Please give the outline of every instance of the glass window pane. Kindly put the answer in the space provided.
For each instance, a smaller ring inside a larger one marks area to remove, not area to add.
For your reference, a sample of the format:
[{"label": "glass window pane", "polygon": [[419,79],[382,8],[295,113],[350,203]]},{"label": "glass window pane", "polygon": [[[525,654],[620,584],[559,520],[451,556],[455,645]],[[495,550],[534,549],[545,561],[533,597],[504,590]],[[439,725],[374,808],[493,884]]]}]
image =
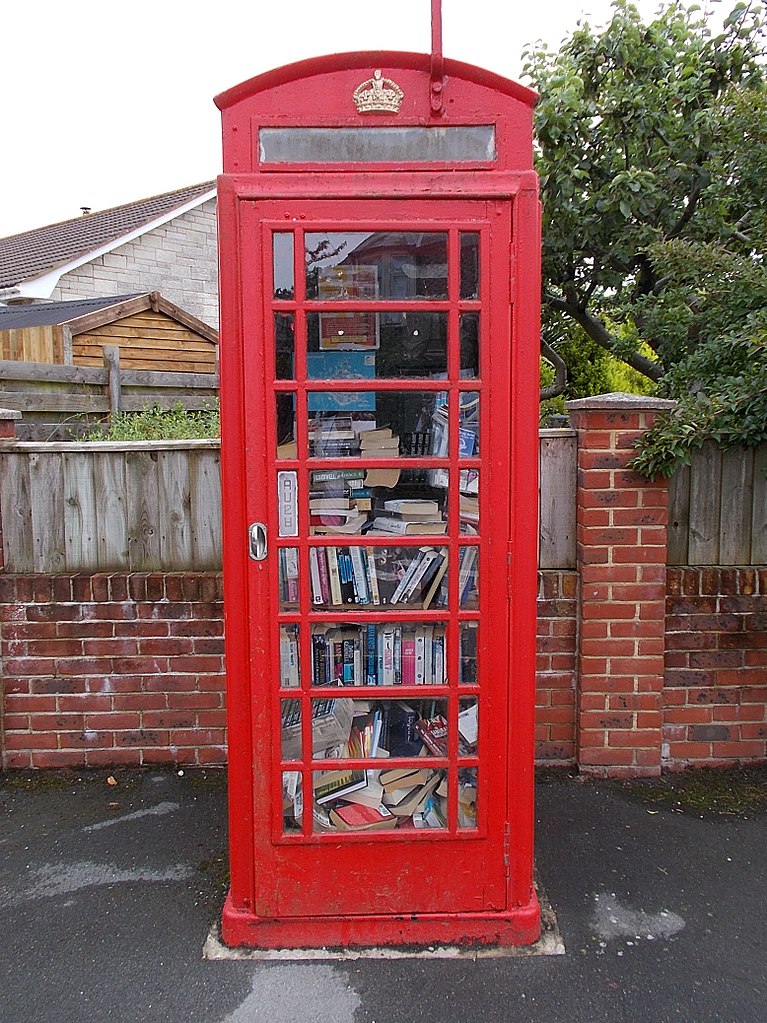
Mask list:
[{"label": "glass window pane", "polygon": [[283,688],[299,688],[300,682],[299,625],[282,625],[280,629],[280,683]]},{"label": "glass window pane", "polygon": [[[307,371],[309,379],[428,377],[447,373],[447,314],[418,312],[330,312],[307,314],[308,345]],[[467,352],[472,346],[467,342]]]},{"label": "glass window pane", "polygon": [[295,329],[294,314],[275,313],[274,318],[275,373],[277,379],[284,380],[295,379]]},{"label": "glass window pane", "polygon": [[479,233],[467,232],[460,235],[460,300],[478,300],[480,292]]},{"label": "glass window pane", "polygon": [[320,610],[353,604],[355,611],[373,611],[380,606],[424,609],[444,607],[447,601],[448,549],[425,545],[421,547],[348,546],[327,546],[311,548],[309,553],[310,581],[313,607]]},{"label": "glass window pane", "polygon": [[299,599],[299,562],[298,549],[293,547],[279,549],[280,608],[284,611],[293,611],[298,609]]},{"label": "glass window pane", "polygon": [[460,356],[461,376],[465,378],[474,378],[480,376],[480,336],[479,332],[480,318],[478,313],[465,313],[460,316]]},{"label": "glass window pane", "polygon": [[475,829],[477,825],[478,772],[477,767],[459,769],[458,776],[458,829]]},{"label": "glass window pane", "polygon": [[478,638],[479,622],[462,622],[459,627],[459,685],[475,685],[479,683],[478,664]]},{"label": "glass window pane", "polygon": [[288,300],[293,298],[295,289],[294,282],[294,235],[290,232],[278,232],[273,234],[273,272],[274,298],[278,300]]},{"label": "glass window pane", "polygon": [[[448,457],[448,431],[446,411],[440,403],[441,393],[413,391],[317,391],[309,392],[309,452],[311,457],[320,458],[360,457],[373,459],[411,457]],[[294,396],[281,394],[277,396],[278,412],[278,432],[284,457],[295,457],[291,444],[295,439]],[[396,486],[398,470],[378,470],[376,478],[383,481],[376,485]],[[475,428],[467,421],[467,429]]]},{"label": "glass window pane", "polygon": [[297,457],[296,431],[296,395],[292,392],[278,392],[275,396],[275,407],[277,450],[277,457],[283,459],[293,459]]},{"label": "glass window pane", "polygon": [[460,503],[459,515],[461,532],[467,535],[477,535],[480,529],[479,498],[479,470],[475,469],[461,470],[459,475]]},{"label": "glass window pane", "polygon": [[259,151],[261,163],[422,162],[490,162],[496,159],[495,130],[493,124],[467,126],[432,127],[290,128],[260,128],[259,133]]},{"label": "glass window pane", "polygon": [[283,833],[288,834],[300,833],[302,829],[303,799],[301,774],[297,771],[287,771],[282,773],[283,825]]},{"label": "glass window pane", "polygon": [[447,265],[447,234],[443,232],[392,232],[336,232],[308,233],[305,238],[306,283],[307,299],[340,302],[381,300],[447,299],[448,278]]},{"label": "glass window pane", "polygon": [[337,622],[312,626],[312,685],[318,686],[444,685],[447,680],[446,631],[444,625],[432,623],[370,622]]},{"label": "glass window pane", "polygon": [[479,546],[463,546],[459,558],[459,605],[461,609],[476,609],[479,605],[478,578],[479,572]]},{"label": "glass window pane", "polygon": [[300,700],[296,699],[281,700],[281,755],[283,761],[300,760],[302,755],[301,706]]},{"label": "glass window pane", "polygon": [[458,731],[458,739],[459,755],[466,756],[476,756],[478,752],[478,700],[474,698],[459,700]]},{"label": "glass window pane", "polygon": [[463,391],[459,395],[460,415],[459,440],[459,458],[473,458],[478,456],[480,452],[480,397],[477,392]]},{"label": "glass window pane", "polygon": [[[374,532],[381,534],[407,535],[420,534],[442,534],[446,532],[448,513],[447,505],[448,489],[430,485],[428,470],[395,469],[396,480],[392,486],[391,470],[378,470],[373,466],[352,469],[318,470],[311,471],[309,500],[310,534],[315,535],[347,535]],[[384,478],[384,485],[376,485],[379,472]]]}]

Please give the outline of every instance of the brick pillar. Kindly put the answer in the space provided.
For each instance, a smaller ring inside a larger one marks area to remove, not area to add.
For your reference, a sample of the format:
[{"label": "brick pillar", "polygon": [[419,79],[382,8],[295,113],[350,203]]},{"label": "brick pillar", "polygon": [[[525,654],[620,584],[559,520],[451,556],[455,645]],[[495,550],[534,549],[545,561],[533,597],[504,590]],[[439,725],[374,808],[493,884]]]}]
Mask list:
[{"label": "brick pillar", "polygon": [[673,406],[673,402],[619,393],[568,402],[568,410],[578,435],[577,550],[580,604],[577,708],[576,762],[583,773],[610,775],[656,775],[661,772],[662,698],[664,673],[668,490],[667,480],[649,481],[626,468],[634,440],[651,426],[659,410]]}]

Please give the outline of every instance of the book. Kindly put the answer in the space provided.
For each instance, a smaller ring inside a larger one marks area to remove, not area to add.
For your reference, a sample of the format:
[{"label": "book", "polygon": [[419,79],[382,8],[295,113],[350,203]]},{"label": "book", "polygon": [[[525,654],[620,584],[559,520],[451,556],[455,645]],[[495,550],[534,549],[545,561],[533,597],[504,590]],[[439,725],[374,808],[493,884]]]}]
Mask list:
[{"label": "book", "polygon": [[372,521],[372,528],[381,532],[399,535],[424,534],[444,534],[447,530],[447,523],[442,521],[419,521],[398,518],[394,516],[385,516],[377,515]]},{"label": "book", "polygon": [[440,508],[436,501],[421,499],[392,499],[384,501],[383,506],[387,513],[403,516],[423,517],[436,520],[440,515]]},{"label": "book", "polygon": [[310,573],[310,577],[312,596],[312,603],[320,606],[323,602],[323,598],[318,557],[324,557],[324,551],[320,548],[311,548],[309,552]]},{"label": "book", "polygon": [[330,809],[329,814],[330,821],[340,830],[357,831],[390,830],[396,828],[400,819],[381,803],[375,807],[351,803],[342,803]]},{"label": "book", "polygon": [[330,497],[310,498],[309,507],[309,511],[322,511],[329,510],[333,512],[340,511],[348,511],[353,508],[351,499],[347,497],[335,496]]},{"label": "book", "polygon": [[380,605],[381,601],[375,560],[375,548],[371,547],[366,547],[367,571],[367,575],[370,586],[370,592],[371,602],[375,605]]},{"label": "book", "polygon": [[334,525],[328,524],[312,524],[311,531],[313,535],[336,535],[358,534],[362,532],[362,529],[366,524],[368,520],[367,514],[355,511],[354,515],[349,517],[342,523]]},{"label": "book", "polygon": [[424,595],[422,603],[423,610],[427,610],[433,601],[444,579],[448,566],[448,559],[446,554],[445,554]]},{"label": "book", "polygon": [[360,769],[348,769],[344,770],[315,772],[313,784],[315,802],[321,805],[343,798],[347,794],[355,791],[365,786],[367,782],[365,770]]},{"label": "book", "polygon": [[407,585],[404,589],[400,599],[403,602],[409,602],[414,595],[420,596],[420,585],[423,579],[428,572],[432,564],[440,555],[438,551],[431,549],[424,551],[417,564]]},{"label": "book", "polygon": [[410,582],[418,568],[426,553],[434,549],[427,547],[422,547],[416,552],[412,552],[413,554],[408,563],[406,569],[390,599],[390,603],[394,604],[401,600]]},{"label": "book", "polygon": [[298,688],[300,683],[299,666],[298,626],[281,626],[280,633],[280,664],[281,686],[285,688]]},{"label": "book", "polygon": [[338,566],[337,551],[336,546],[327,546],[326,551],[330,589],[331,604],[334,606],[341,606],[343,602]]},{"label": "book", "polygon": [[401,789],[410,789],[424,784],[433,772],[427,768],[398,768],[382,771],[380,775],[380,781],[385,793]]},{"label": "book", "polygon": [[448,744],[448,730],[447,721],[443,715],[437,715],[431,718],[417,721],[415,726],[416,732],[430,753],[436,756],[443,757],[447,756]]},{"label": "book", "polygon": [[421,810],[441,781],[441,774],[435,770],[429,779],[422,786],[417,786],[406,793],[404,797],[397,802],[386,804],[393,815],[401,817],[411,817]]},{"label": "book", "polygon": [[[332,698],[312,700],[312,750],[324,749],[347,741],[351,731],[353,710],[353,701],[349,699]],[[301,755],[301,709],[299,700],[283,700],[281,710],[282,752],[283,759],[298,759]]]}]

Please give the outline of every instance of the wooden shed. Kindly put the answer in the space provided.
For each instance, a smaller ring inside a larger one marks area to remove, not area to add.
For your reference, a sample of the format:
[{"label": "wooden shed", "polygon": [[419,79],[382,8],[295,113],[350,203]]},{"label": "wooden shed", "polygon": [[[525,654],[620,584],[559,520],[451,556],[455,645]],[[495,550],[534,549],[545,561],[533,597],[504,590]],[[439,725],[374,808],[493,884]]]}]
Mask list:
[{"label": "wooden shed", "polygon": [[123,369],[199,373],[216,373],[218,358],[218,332],[206,323],[163,298],[157,291],[145,294],[0,307],[0,360],[102,367],[104,346],[118,347],[120,364]]}]

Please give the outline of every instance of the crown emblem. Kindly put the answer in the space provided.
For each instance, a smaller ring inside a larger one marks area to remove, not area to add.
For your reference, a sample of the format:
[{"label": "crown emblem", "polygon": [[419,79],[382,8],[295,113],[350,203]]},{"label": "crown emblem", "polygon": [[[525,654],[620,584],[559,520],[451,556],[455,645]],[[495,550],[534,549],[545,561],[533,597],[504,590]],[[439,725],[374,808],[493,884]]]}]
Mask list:
[{"label": "crown emblem", "polygon": [[376,70],[373,77],[362,83],[354,90],[353,97],[358,113],[385,112],[398,113],[401,105],[404,94],[401,88],[392,80],[383,77],[381,70]]}]

